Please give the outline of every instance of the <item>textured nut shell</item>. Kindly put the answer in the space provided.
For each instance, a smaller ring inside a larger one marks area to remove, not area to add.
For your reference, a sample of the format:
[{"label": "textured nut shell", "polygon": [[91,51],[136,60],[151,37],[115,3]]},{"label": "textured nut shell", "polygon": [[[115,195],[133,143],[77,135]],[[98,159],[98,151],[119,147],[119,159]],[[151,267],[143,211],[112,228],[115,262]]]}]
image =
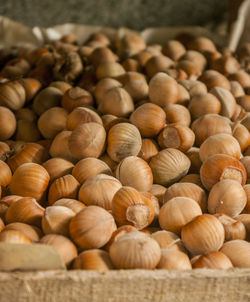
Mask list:
[{"label": "textured nut shell", "polygon": [[186,252],[186,250],[183,245],[180,239],[175,233],[169,231],[163,230],[162,230],[154,232],[151,236],[152,238],[157,241],[161,249],[165,249],[165,248],[169,249],[178,250],[184,252]]},{"label": "textured nut shell", "polygon": [[181,124],[185,126],[189,126],[191,121],[191,116],[189,111],[185,106],[178,104],[170,104],[166,106],[165,105],[164,109],[166,116],[167,123],[176,123]]},{"label": "textured nut shell", "polygon": [[229,269],[233,267],[233,266],[230,260],[226,255],[221,252],[217,251],[212,251],[200,256],[192,265],[192,267],[197,269],[198,268],[218,269]]},{"label": "textured nut shell", "polygon": [[52,87],[54,87],[58,89],[63,93],[64,93],[69,89],[72,87],[69,83],[62,81],[55,81],[51,82],[49,86]]},{"label": "textured nut shell", "polygon": [[120,237],[127,233],[132,232],[136,232],[137,230],[136,228],[130,225],[125,225],[118,227],[112,234],[112,235],[109,241],[105,246],[105,251],[106,249],[109,253],[110,246],[111,246],[113,242],[117,241],[119,237]]},{"label": "textured nut shell", "polygon": [[52,233],[61,235],[68,236],[69,232],[69,225],[70,221],[75,215],[75,213],[70,209],[66,207],[62,206],[51,206],[46,208],[44,214],[42,218],[42,229],[44,233],[44,234],[48,234]]},{"label": "textured nut shell", "polygon": [[232,135],[221,133],[222,134],[217,134],[210,136],[201,144],[199,152],[200,158],[203,163],[206,160],[211,156],[215,154],[225,154],[237,158],[235,159],[240,159],[241,155],[241,148],[238,142]]},{"label": "textured nut shell", "polygon": [[142,145],[139,153],[138,156],[139,157],[148,162],[149,162],[152,157],[158,153],[159,149],[159,148],[156,142],[153,140],[145,138],[146,139],[142,139]]},{"label": "textured nut shell", "polygon": [[67,117],[66,125],[68,130],[72,131],[76,128],[81,124],[92,122],[94,122],[103,125],[101,117],[94,111],[88,108],[80,107],[78,107],[74,109]]},{"label": "textured nut shell", "polygon": [[107,145],[107,152],[111,159],[115,161],[119,162],[126,157],[131,156],[137,156],[140,151],[142,143],[141,136],[139,130],[135,126],[128,123],[121,123],[113,126],[110,130],[108,134]]},{"label": "textured nut shell", "polygon": [[160,207],[158,198],[151,193],[147,191],[148,192],[143,191],[145,192],[140,192],[142,196],[148,200],[152,205],[154,209],[154,219],[158,218]]},{"label": "textured nut shell", "polygon": [[250,95],[245,95],[237,98],[237,102],[243,109],[244,110],[248,112],[250,111]]},{"label": "textured nut shell", "polygon": [[70,131],[62,131],[53,139],[49,152],[52,157],[58,157],[63,158],[71,162],[76,162],[77,159],[73,156],[69,148],[69,137],[71,136],[72,132]]},{"label": "textured nut shell", "polygon": [[52,182],[56,179],[71,173],[74,166],[71,162],[65,159],[61,158],[52,158],[47,161],[43,163],[43,167],[46,169],[50,176],[50,182]]},{"label": "textured nut shell", "polygon": [[31,109],[27,108],[22,108],[18,110],[15,114],[16,120],[24,120],[28,121],[33,122],[37,120],[37,117],[35,113]]},{"label": "textured nut shell", "polygon": [[161,257],[160,261],[157,266],[158,269],[177,270],[187,270],[192,269],[192,266],[190,261],[187,255],[181,251],[169,249],[162,249],[161,252]]},{"label": "textured nut shell", "polygon": [[48,87],[43,89],[42,89],[36,96],[33,102],[32,107],[36,114],[40,115],[44,112],[50,108],[54,107],[59,105],[62,98],[63,93],[58,89],[54,87]]},{"label": "textured nut shell", "polygon": [[169,104],[176,103],[178,100],[178,85],[176,81],[165,73],[159,72],[150,80],[149,85],[149,95],[151,102],[160,106],[163,107]]},{"label": "textured nut shell", "polygon": [[225,232],[225,241],[240,239],[245,240],[246,238],[246,229],[243,223],[244,222],[238,221],[226,215],[222,214],[216,214],[215,216],[218,218],[223,225]]},{"label": "textured nut shell", "polygon": [[39,131],[35,122],[31,122],[26,120],[18,120],[17,122],[16,137],[15,135],[16,140],[28,142],[37,142],[40,138],[41,140],[41,135]]},{"label": "textured nut shell", "polygon": [[78,181],[82,185],[87,179],[97,175],[99,174],[103,174],[112,175],[112,172],[109,166],[103,161],[99,159],[88,157],[90,158],[86,158],[79,161],[78,162],[73,169],[72,174]]},{"label": "textured nut shell", "polygon": [[16,129],[16,120],[15,116],[12,112],[12,111],[5,107],[0,106],[0,117],[1,123],[0,136],[0,140],[3,141],[9,139],[14,133]]},{"label": "textured nut shell", "polygon": [[196,217],[202,214],[201,209],[197,202],[190,198],[186,197],[174,197],[166,202],[160,209],[159,218],[159,223],[162,229],[179,234],[181,233],[181,229],[189,222]]},{"label": "textured nut shell", "polygon": [[88,205],[94,205],[102,207],[107,210],[111,210],[112,206],[112,200],[115,194],[123,185],[115,178],[111,176],[103,174],[99,174],[86,180],[82,185],[79,191],[79,200]]},{"label": "textured nut shell", "polygon": [[25,163],[18,167],[14,173],[11,182],[9,186],[11,194],[16,195],[34,197],[38,201],[40,201],[43,195],[47,188],[50,178],[48,173],[45,168],[40,165],[33,163]]},{"label": "textured nut shell", "polygon": [[[176,105],[186,105],[189,102],[190,98],[189,92],[188,92],[186,88],[178,83],[178,101]],[[181,75],[183,72],[183,78],[187,77],[186,76],[186,73],[184,71],[180,70],[177,70],[178,74]],[[180,116],[183,112],[182,110],[180,113]],[[190,114],[187,108],[186,108],[189,114],[190,117]],[[171,105],[175,105],[176,104],[169,104]],[[183,124],[187,125],[185,124],[183,120]],[[186,114],[184,113],[185,115],[186,117]]]},{"label": "textured nut shell", "polygon": [[241,122],[248,130],[249,132],[250,130],[250,111],[249,113],[248,111],[246,116]]},{"label": "textured nut shell", "polygon": [[116,228],[115,222],[111,214],[110,215],[107,211],[100,207],[94,206],[89,206],[84,209],[80,212],[71,220],[70,225],[70,236],[79,247],[83,249],[88,249],[99,248],[105,245],[110,239],[113,232]]},{"label": "textured nut shell", "polygon": [[199,95],[206,94],[207,92],[207,88],[205,84],[199,81],[195,80],[187,80],[183,79],[185,80],[180,80],[179,83],[180,84],[188,91],[191,97],[195,95]]},{"label": "textured nut shell", "polygon": [[98,110],[102,112],[104,114],[110,114],[114,115],[118,117],[125,117],[129,115],[130,113],[134,111],[134,105],[133,100],[129,94],[124,88],[118,87],[114,87],[107,91],[102,98],[102,100],[99,106],[98,105]]},{"label": "textured nut shell", "polygon": [[0,160],[0,172],[1,170],[0,177],[0,186],[6,187],[7,186],[8,186],[11,181],[12,175],[11,171],[9,167],[4,161]]},{"label": "textured nut shell", "polygon": [[96,70],[96,75],[99,80],[105,78],[113,77],[117,77],[125,73],[125,71],[121,64],[114,62],[102,62],[104,63],[100,63]]},{"label": "textured nut shell", "polygon": [[27,237],[33,242],[38,242],[40,239],[42,235],[42,234],[41,230],[37,227],[24,223],[18,222],[14,222],[5,226],[4,230],[13,230],[18,231],[22,233]]},{"label": "textured nut shell", "polygon": [[163,202],[164,195],[167,189],[163,186],[158,184],[153,184],[150,190],[149,189],[149,193],[154,194],[152,195],[156,196],[159,201],[160,205],[161,204],[162,206]]},{"label": "textured nut shell", "polygon": [[66,265],[69,266],[73,259],[75,259],[77,256],[77,249],[76,247],[70,239],[61,235],[55,234],[48,234],[41,238],[40,243],[45,244],[51,245],[57,249],[63,260]]},{"label": "textured nut shell", "polygon": [[228,75],[238,71],[240,68],[241,67],[237,59],[230,54],[223,54],[223,55],[213,60],[212,59],[211,66],[212,68],[226,75]]},{"label": "textured nut shell", "polygon": [[68,113],[64,108],[58,107],[53,107],[44,112],[40,117],[38,121],[38,128],[42,135],[47,139],[52,139],[60,132],[66,128],[66,123],[68,115]]},{"label": "textured nut shell", "polygon": [[97,104],[100,104],[105,93],[112,88],[117,87],[121,87],[121,83],[118,81],[114,79],[108,78],[104,78],[99,81],[95,87],[94,92],[95,98],[97,102]]},{"label": "textured nut shell", "polygon": [[248,214],[250,214],[250,183],[248,183],[248,184],[244,186],[244,191],[246,192],[247,200],[246,208],[245,209]]},{"label": "textured nut shell", "polygon": [[0,242],[10,243],[17,244],[27,244],[31,243],[30,239],[27,236],[20,232],[15,230],[5,230],[0,233]]},{"label": "textured nut shell", "polygon": [[225,76],[218,72],[214,70],[206,70],[199,79],[201,82],[205,83],[208,89],[209,90],[217,86],[220,87],[230,90],[230,83],[228,79]]},{"label": "textured nut shell", "polygon": [[209,92],[212,94],[220,101],[221,105],[221,109],[220,114],[226,117],[231,118],[233,115],[235,111],[236,107],[236,101],[234,97],[230,91],[224,88],[220,87],[215,87]]},{"label": "textured nut shell", "polygon": [[141,195],[137,190],[131,187],[123,187],[117,191],[113,198],[112,203],[112,213],[115,219],[119,225],[133,225],[138,229],[142,229],[149,225],[153,221],[154,215],[154,208],[150,201],[146,198]]},{"label": "textured nut shell", "polygon": [[[134,101],[137,101],[142,100],[147,98],[148,94],[148,87],[145,75],[139,72],[131,71],[129,71],[119,77],[118,80],[120,81],[124,88],[130,95]],[[130,61],[138,65],[138,61],[137,63],[135,59],[131,59],[135,61]],[[127,59],[125,62],[129,62]]]},{"label": "textured nut shell", "polygon": [[250,252],[250,243],[246,241],[242,240],[234,240],[224,243],[224,244],[220,250],[223,253],[230,259],[234,267],[245,268],[250,268],[250,256],[249,258]]},{"label": "textured nut shell", "polygon": [[8,153],[10,151],[10,147],[4,142],[0,142],[0,160],[1,160],[5,161]]},{"label": "textured nut shell", "polygon": [[250,78],[249,73],[242,69],[237,72],[234,72],[236,73],[230,75],[229,78],[230,80],[237,81],[240,83],[243,88],[246,88],[250,86]]},{"label": "textured nut shell", "polygon": [[128,156],[120,162],[116,169],[115,177],[119,179],[123,186],[129,186],[134,188],[138,190],[139,191],[148,191],[152,187],[153,181],[153,177],[151,169],[147,163],[147,162],[140,158],[135,156]]},{"label": "textured nut shell", "polygon": [[164,185],[169,185],[177,181],[187,174],[191,163],[187,156],[179,150],[171,148],[169,148],[161,151],[152,158],[149,164],[152,170],[154,181],[154,183]]},{"label": "textured nut shell", "polygon": [[176,183],[170,186],[166,191],[164,195],[164,203],[166,203],[171,199],[175,197],[186,197],[191,198],[198,203],[202,211],[202,212],[206,212],[207,208],[207,196],[205,191],[199,186],[193,183],[183,182],[179,183]]},{"label": "textured nut shell", "polygon": [[246,170],[247,174],[248,183],[249,183],[250,175],[250,156],[245,156],[240,159],[240,160],[243,164]]},{"label": "textured nut shell", "polygon": [[93,105],[93,98],[91,94],[86,90],[76,86],[71,88],[65,92],[62,98],[61,104],[63,108],[70,112],[74,110],[74,108],[79,107],[81,107],[87,105]]},{"label": "textured nut shell", "polygon": [[130,121],[138,128],[140,132],[143,137],[153,137],[157,135],[165,125],[166,121],[166,115],[164,111],[161,107],[151,103],[147,103],[140,106],[132,113],[130,117]]},{"label": "textured nut shell", "polygon": [[109,270],[114,269],[114,267],[111,261],[109,254],[105,251],[97,249],[93,249],[91,250],[82,252],[79,255],[74,261],[72,267],[74,269],[88,270],[105,271]]},{"label": "textured nut shell", "polygon": [[192,130],[187,126],[186,126],[179,124],[170,124],[165,127],[161,132],[158,137],[158,142],[160,146],[162,149],[169,148],[174,148],[184,152],[191,148],[193,145],[195,140],[195,136]]},{"label": "textured nut shell", "polygon": [[250,146],[250,135],[249,131],[245,126],[241,124],[238,124],[233,127],[233,136],[236,138],[240,145],[242,153],[243,152]]},{"label": "textured nut shell", "polygon": [[92,123],[82,124],[75,129],[71,134],[68,141],[70,150],[75,158],[80,159],[88,157],[94,157],[98,158],[103,151],[105,143],[106,138],[106,134],[105,130],[103,126],[99,124],[90,122]]},{"label": "textured nut shell", "polygon": [[70,209],[76,214],[78,213],[86,207],[83,203],[77,200],[73,199],[65,198],[63,198],[58,200],[52,205],[55,206],[62,206],[66,207]]},{"label": "textured nut shell", "polygon": [[63,198],[71,198],[75,199],[77,196],[80,186],[79,182],[71,175],[69,174],[67,175],[66,175],[56,179],[51,185],[49,189],[48,196],[48,200],[50,205],[51,205],[57,200]]},{"label": "textured nut shell", "polygon": [[230,179],[238,181],[243,186],[246,182],[246,171],[242,163],[238,160],[230,156],[221,154],[215,154],[207,159],[202,165],[200,171],[200,175],[202,183],[206,189],[210,190],[218,181],[225,179]]},{"label": "textured nut shell", "polygon": [[206,67],[207,63],[206,57],[201,52],[194,50],[187,50],[185,54],[183,55],[182,60],[186,60],[195,63],[200,70],[201,71]]},{"label": "textured nut shell", "polygon": [[24,87],[17,81],[8,81],[10,82],[3,83],[1,84],[0,89],[0,96],[1,94],[0,101],[0,106],[3,106],[8,108],[14,111],[20,109],[24,105],[26,97],[26,95]]},{"label": "textured nut shell", "polygon": [[31,101],[39,91],[42,87],[41,82],[34,78],[23,78],[25,79],[21,79],[21,83],[23,86],[25,90],[26,94],[26,101]]},{"label": "textured nut shell", "polygon": [[225,117],[215,114],[207,114],[197,119],[192,123],[191,128],[195,134],[195,138],[196,142],[199,146],[205,141],[207,137],[217,134],[221,133],[232,134],[232,130],[230,124],[230,120]]},{"label": "textured nut shell", "polygon": [[242,222],[244,224],[246,231],[246,240],[250,241],[250,214],[241,214],[235,218],[238,221]]},{"label": "textured nut shell", "polygon": [[148,77],[151,78],[161,72],[161,73],[165,72],[174,65],[174,62],[168,57],[162,55],[162,54],[159,54],[155,55],[150,58],[147,61],[145,65],[145,70]]},{"label": "textured nut shell", "polygon": [[182,43],[181,43],[177,40],[169,40],[163,47],[162,52],[164,55],[169,57],[173,60],[176,61],[185,54],[186,50]]},{"label": "textured nut shell", "polygon": [[185,154],[187,155],[191,162],[191,166],[189,172],[192,173],[199,173],[200,169],[202,163],[200,159],[199,152],[200,149],[197,147],[192,147],[188,150],[187,150]]},{"label": "textured nut shell", "polygon": [[245,95],[244,89],[243,88],[239,82],[237,81],[230,81],[231,88],[231,92],[232,94],[235,98]]},{"label": "textured nut shell", "polygon": [[120,237],[117,241],[112,244],[110,248],[110,256],[112,261],[116,268],[121,269],[154,269],[158,263],[160,259],[161,255],[161,251],[159,246],[157,242],[153,239],[146,235],[140,232],[133,232],[124,235]]},{"label": "textured nut shell", "polygon": [[221,223],[217,218],[209,214],[204,214],[195,218],[190,222],[183,227],[181,234],[182,240],[185,246],[192,254],[196,255],[218,250],[220,249],[223,244],[225,236],[223,225]]},{"label": "textured nut shell", "polygon": [[240,183],[234,180],[229,179],[225,179],[218,182],[213,186],[209,194],[208,199],[208,211],[213,214],[218,213],[225,214],[231,217],[235,217],[239,215],[245,207],[247,202],[247,196],[245,191]]},{"label": "textured nut shell", "polygon": [[39,228],[41,224],[41,220],[44,213],[44,208],[39,205],[34,198],[28,197],[24,197],[11,204],[8,209],[5,216],[6,221],[8,224],[14,222],[20,222],[38,226]]},{"label": "textured nut shell", "polygon": [[29,163],[34,162],[32,163],[42,164],[48,157],[48,152],[44,147],[37,143],[24,143],[24,144],[17,148],[18,149],[13,151],[15,151],[14,155],[8,158],[7,162],[9,166],[13,172],[21,165],[25,163]]},{"label": "textured nut shell", "polygon": [[196,95],[192,97],[189,103],[188,108],[193,119],[196,119],[206,114],[219,114],[221,110],[221,104],[217,97],[209,93],[202,95]]}]

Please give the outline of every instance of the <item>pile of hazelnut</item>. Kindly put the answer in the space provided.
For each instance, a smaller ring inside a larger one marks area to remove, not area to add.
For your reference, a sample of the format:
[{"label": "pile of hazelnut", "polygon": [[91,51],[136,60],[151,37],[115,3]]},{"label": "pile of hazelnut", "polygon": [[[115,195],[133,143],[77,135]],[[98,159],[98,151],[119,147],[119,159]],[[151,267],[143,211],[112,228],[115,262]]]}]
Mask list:
[{"label": "pile of hazelnut", "polygon": [[159,269],[180,270],[197,268],[228,269],[233,267],[250,268],[250,60],[250,44],[244,44],[234,55],[227,49],[220,49],[207,37],[196,37],[183,33],[161,45],[148,45],[137,33],[128,33],[119,39],[111,39],[101,33],[94,33],[83,46],[78,44],[74,35],[70,34],[41,47],[26,46],[10,49],[2,49],[0,53],[0,243],[53,245],[69,269],[98,270],[123,269]]}]

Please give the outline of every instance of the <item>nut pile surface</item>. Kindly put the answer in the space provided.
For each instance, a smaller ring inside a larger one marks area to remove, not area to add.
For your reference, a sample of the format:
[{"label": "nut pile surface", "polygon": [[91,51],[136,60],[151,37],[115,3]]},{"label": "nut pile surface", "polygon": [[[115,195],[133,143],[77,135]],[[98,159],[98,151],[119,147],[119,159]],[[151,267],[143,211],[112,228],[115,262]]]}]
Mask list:
[{"label": "nut pile surface", "polygon": [[148,45],[136,34],[127,34],[122,39],[112,41],[105,35],[98,33],[92,35],[84,45],[78,45],[74,36],[70,34],[57,41],[39,48],[24,46],[12,50],[2,49],[0,56],[0,242],[24,244],[40,243],[55,246],[68,269],[99,270],[122,269],[164,269],[179,270],[197,268],[227,269],[233,267],[250,268],[250,74],[250,44],[243,45],[236,54],[232,54],[226,49],[218,49],[210,39],[182,34],[163,45]]}]

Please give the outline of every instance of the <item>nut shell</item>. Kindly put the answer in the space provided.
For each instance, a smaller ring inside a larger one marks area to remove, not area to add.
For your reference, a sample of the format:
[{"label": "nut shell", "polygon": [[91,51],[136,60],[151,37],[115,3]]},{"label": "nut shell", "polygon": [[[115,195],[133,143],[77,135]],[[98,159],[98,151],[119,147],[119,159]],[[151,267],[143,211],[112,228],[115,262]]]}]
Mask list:
[{"label": "nut shell", "polygon": [[169,249],[162,249],[161,253],[161,257],[160,261],[157,266],[158,269],[177,270],[188,270],[192,269],[192,266],[190,261],[187,255],[181,251]]},{"label": "nut shell", "polygon": [[51,205],[57,200],[63,198],[71,198],[75,199],[77,196],[80,185],[78,181],[70,174],[69,174],[67,175],[66,175],[56,179],[51,185],[49,189],[48,196],[48,200],[50,205]]},{"label": "nut shell", "polygon": [[188,173],[191,163],[187,156],[179,150],[170,148],[160,151],[157,155],[153,156],[149,164],[152,170],[154,181],[154,183],[164,185],[170,185],[176,182]]},{"label": "nut shell", "polygon": [[153,175],[151,169],[148,164],[147,162],[140,158],[135,156],[128,156],[120,162],[116,169],[115,177],[119,179],[123,186],[129,186],[134,188],[138,190],[139,191],[148,191],[152,187],[153,181]]},{"label": "nut shell", "polygon": [[196,255],[219,250],[222,246],[225,238],[225,234],[223,226],[219,220],[215,217],[209,214],[204,214],[195,218],[190,222],[185,225],[182,229],[181,234],[182,240],[185,246],[192,254]]},{"label": "nut shell", "polygon": [[140,106],[131,114],[130,119],[133,124],[138,128],[140,132],[143,137],[153,137],[157,135],[165,125],[166,121],[166,115],[164,111],[160,106],[151,103],[147,103]]},{"label": "nut shell", "polygon": [[225,179],[218,182],[213,186],[209,194],[208,199],[208,211],[213,214],[218,213],[225,214],[231,217],[235,217],[239,215],[245,207],[247,203],[247,196],[245,191],[240,183],[234,180],[229,179]]},{"label": "nut shell", "polygon": [[15,195],[24,196],[29,196],[34,198],[38,201],[41,200],[47,188],[50,178],[48,173],[44,167],[35,163],[25,163],[18,167],[14,173],[11,182],[9,186],[11,194]]},{"label": "nut shell", "polygon": [[207,208],[207,195],[205,191],[199,186],[193,183],[183,182],[179,183],[176,183],[170,186],[166,191],[164,195],[164,200],[163,198],[164,203],[166,203],[171,199],[175,197],[186,197],[191,198],[197,202],[203,212],[206,212]]},{"label": "nut shell", "polygon": [[109,254],[105,251],[97,249],[90,249],[92,250],[85,251],[79,254],[79,256],[74,260],[72,268],[75,269],[88,270],[103,271],[107,271],[113,269],[114,269],[114,267],[111,261]]},{"label": "nut shell", "polygon": [[159,262],[161,255],[161,251],[158,243],[147,235],[140,232],[134,232],[123,235],[117,241],[112,244],[110,248],[110,256],[112,261],[116,268],[121,269],[154,269]]},{"label": "nut shell", "polygon": [[129,156],[137,156],[140,151],[142,143],[141,136],[139,130],[135,126],[128,123],[121,123],[113,126],[110,130],[108,134],[107,145],[107,152],[111,159],[117,162],[119,162],[123,159]]},{"label": "nut shell", "polygon": [[233,267],[233,266],[230,260],[226,255],[221,252],[217,251],[212,251],[200,256],[192,265],[193,268],[195,269],[199,268],[216,269],[229,269]]},{"label": "nut shell", "polygon": [[102,154],[105,144],[106,137],[106,133],[104,128],[101,124],[90,122],[92,123],[86,123],[79,126],[74,130],[72,132],[69,138],[68,145],[69,143],[69,148],[73,156],[79,160],[83,158],[90,157],[94,157],[98,158]]},{"label": "nut shell", "polygon": [[166,202],[161,208],[159,215],[159,223],[162,229],[172,232],[179,235],[183,226],[184,226],[193,219],[198,216],[202,214],[201,209],[197,202],[190,198],[186,197],[174,197]]},{"label": "nut shell", "polygon": [[152,204],[148,199],[143,196],[135,189],[131,187],[123,187],[117,191],[113,198],[112,203],[112,212],[115,219],[119,225],[132,225],[138,229],[142,229],[149,225],[153,221],[154,215],[154,208]]},{"label": "nut shell", "polygon": [[159,72],[150,80],[149,85],[149,95],[151,102],[158,105],[162,107],[165,107],[166,105],[176,103],[178,100],[178,93],[179,95],[178,85],[176,81],[171,77],[164,73],[160,72]]},{"label": "nut shell", "polygon": [[250,243],[246,241],[242,240],[233,240],[225,243],[224,244],[220,250],[220,251],[228,257],[231,261],[234,267],[245,268],[250,268],[250,256],[249,258],[250,252]]},{"label": "nut shell", "polygon": [[230,156],[221,154],[215,154],[207,159],[202,165],[200,171],[200,175],[202,183],[206,189],[210,190],[218,181],[225,179],[229,179],[238,181],[243,186],[246,182],[247,175],[245,169],[242,163],[238,160]]},{"label": "nut shell", "polygon": [[112,206],[112,200],[115,194],[122,186],[119,180],[111,176],[103,174],[99,174],[93,177],[86,180],[82,185],[79,191],[79,200],[88,205],[95,205],[103,208],[107,210],[111,210]]},{"label": "nut shell", "polygon": [[103,208],[95,206],[89,206],[84,209],[80,212],[71,220],[70,225],[70,236],[79,247],[83,249],[90,249],[103,247],[110,239],[113,232],[116,228],[115,222],[111,214],[110,214],[105,210]]}]

